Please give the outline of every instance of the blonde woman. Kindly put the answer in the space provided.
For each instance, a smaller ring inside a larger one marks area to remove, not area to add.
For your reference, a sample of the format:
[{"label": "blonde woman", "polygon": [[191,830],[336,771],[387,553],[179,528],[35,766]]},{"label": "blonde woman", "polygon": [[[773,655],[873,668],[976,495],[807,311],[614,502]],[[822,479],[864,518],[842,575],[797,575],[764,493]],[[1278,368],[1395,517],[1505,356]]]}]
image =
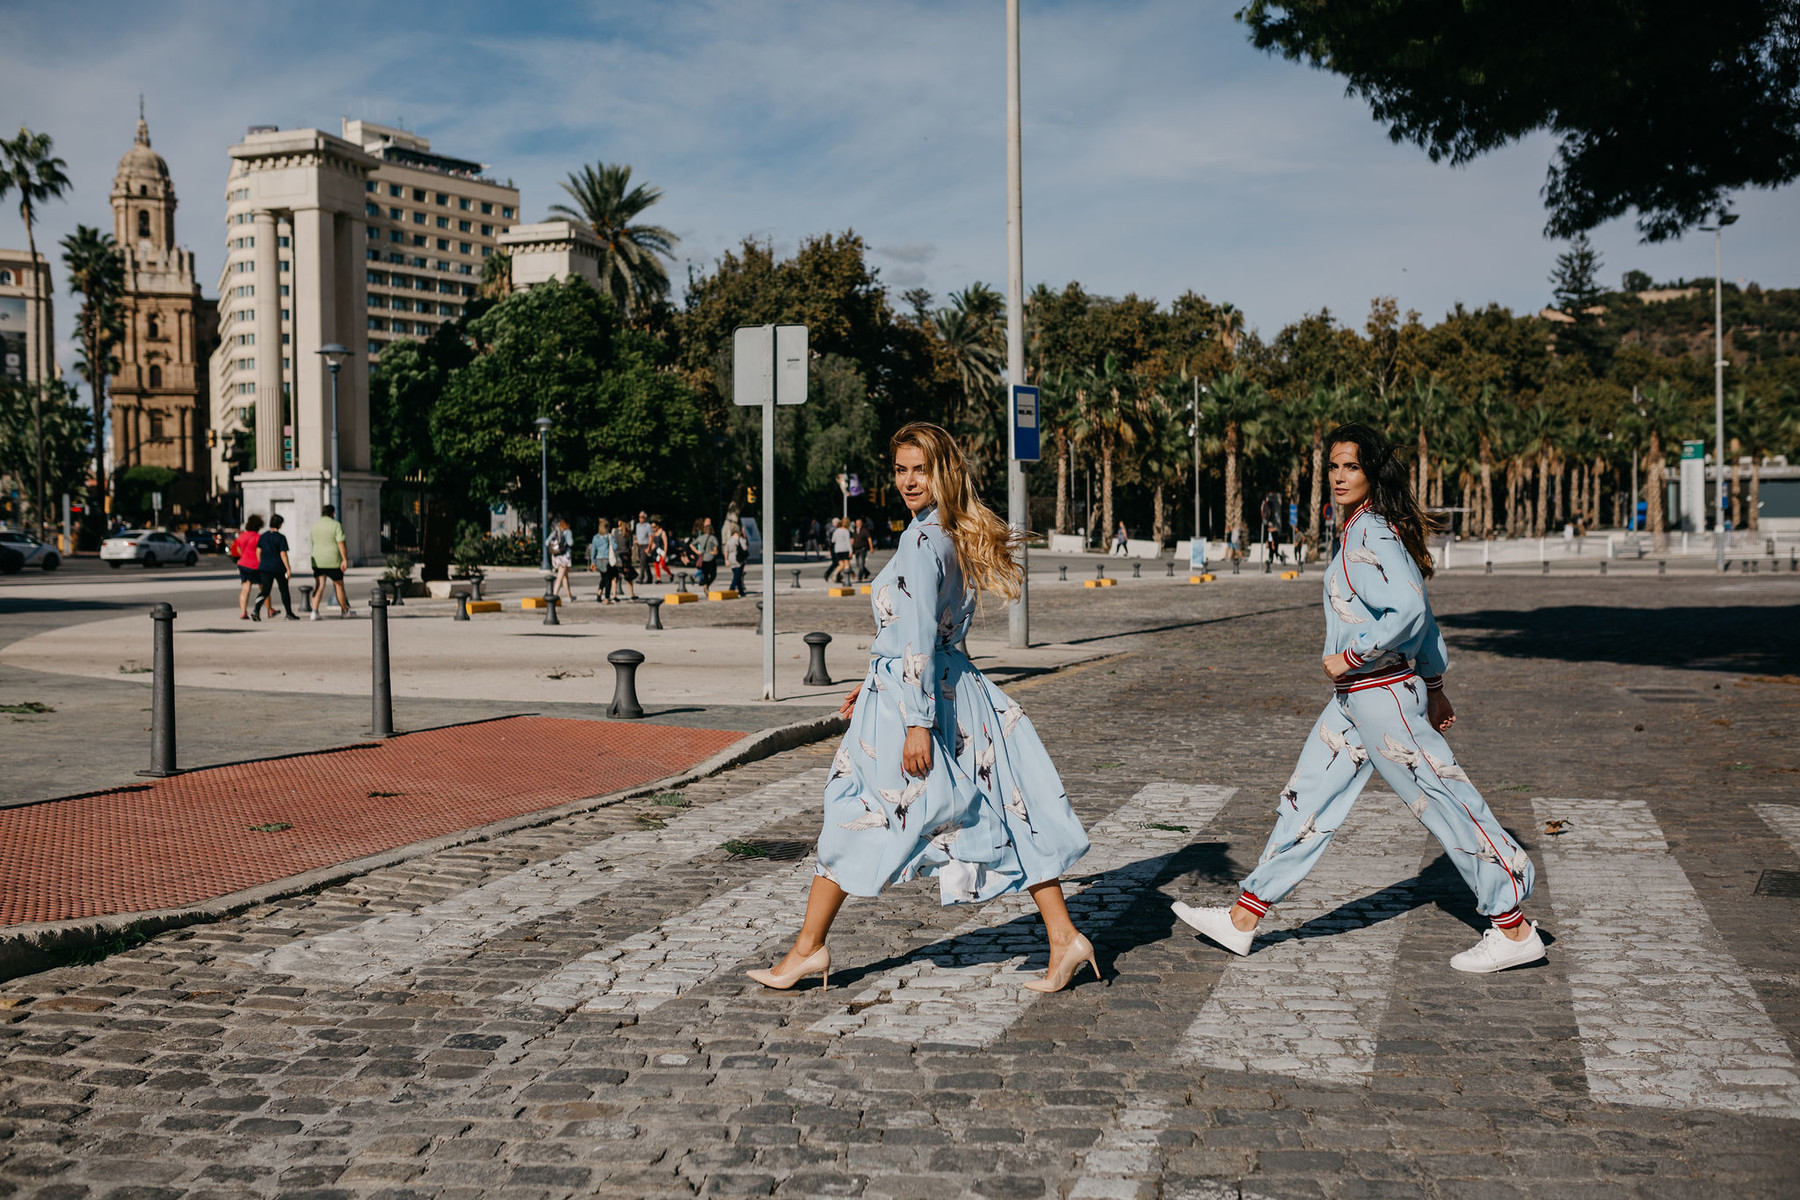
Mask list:
[{"label": "blonde woman", "polygon": [[826,786],[818,862],[801,930],[790,952],[772,969],[750,971],[751,979],[782,990],[815,973],[827,981],[830,959],[825,937],[846,895],[878,896],[888,885],[935,874],[944,903],[980,902],[1023,889],[1030,893],[1043,916],[1050,945],[1046,975],[1023,986],[1045,992],[1063,989],[1084,962],[1099,974],[1093,947],[1069,920],[1059,877],[1088,850],[1088,840],[1030,719],[957,648],[967,633],[981,589],[1012,600],[1019,592],[1022,572],[1015,556],[1019,536],[980,500],[955,440],[939,426],[916,421],[901,428],[891,440],[896,488],[913,517],[893,557],[871,584],[876,630],[869,673],[840,708],[851,720]]}]

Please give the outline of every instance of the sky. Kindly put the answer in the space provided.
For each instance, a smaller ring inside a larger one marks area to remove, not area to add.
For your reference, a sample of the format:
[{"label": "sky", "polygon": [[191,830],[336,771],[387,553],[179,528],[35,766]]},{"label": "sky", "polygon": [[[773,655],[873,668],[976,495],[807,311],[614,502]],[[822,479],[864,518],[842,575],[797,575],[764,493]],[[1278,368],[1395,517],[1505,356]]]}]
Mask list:
[{"label": "sky", "polygon": [[[226,151],[253,123],[338,130],[343,116],[405,126],[448,155],[479,160],[521,188],[524,220],[542,220],[568,174],[594,161],[623,162],[665,195],[648,215],[681,237],[671,278],[704,271],[747,237],[790,253],[806,235],[855,229],[893,293],[924,286],[938,300],[976,280],[1005,287],[1004,3],[1000,0],[679,0],[502,5],[464,0],[384,0],[383,4],[83,0],[0,0],[0,127],[50,132],[74,182],[68,197],[43,209],[36,237],[47,252],[79,222],[111,229],[108,189],[144,96],[154,147],[168,160],[178,195],[177,240],[196,251],[204,293],[213,297],[224,256]],[[1532,311],[1549,301],[1548,275],[1562,244],[1544,240],[1541,190],[1553,143],[1541,135],[1456,170],[1394,143],[1335,77],[1258,53],[1220,0],[1022,0],[1024,250],[1027,285],[1079,281],[1093,293],[1171,299],[1189,289],[1237,305],[1265,336],[1321,307],[1358,326],[1373,296],[1390,295],[1434,321],[1458,302]],[[1725,246],[1725,274],[1771,286],[1800,286],[1799,188],[1741,193]],[[1627,217],[1594,232],[1610,287],[1630,268],[1663,280],[1712,274],[1711,237],[1642,246]],[[58,265],[59,359],[73,367],[72,314]],[[15,203],[0,212],[0,246],[25,246]]]}]

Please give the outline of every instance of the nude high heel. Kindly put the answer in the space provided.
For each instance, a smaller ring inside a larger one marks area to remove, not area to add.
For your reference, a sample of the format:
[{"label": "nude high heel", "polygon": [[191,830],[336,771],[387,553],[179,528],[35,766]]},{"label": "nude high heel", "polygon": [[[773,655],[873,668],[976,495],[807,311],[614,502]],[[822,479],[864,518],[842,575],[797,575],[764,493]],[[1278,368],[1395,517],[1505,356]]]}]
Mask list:
[{"label": "nude high heel", "polygon": [[1068,985],[1082,964],[1090,965],[1097,979],[1101,978],[1092,943],[1078,932],[1075,939],[1067,950],[1055,972],[1046,974],[1044,978],[1025,982],[1023,986],[1028,989],[1046,993],[1060,991]]},{"label": "nude high heel", "polygon": [[791,990],[799,981],[815,972],[820,973],[822,990],[828,990],[828,975],[830,964],[830,955],[828,947],[822,946],[787,973],[780,973],[775,968],[753,969],[747,972],[748,977],[771,989],[780,990]]}]

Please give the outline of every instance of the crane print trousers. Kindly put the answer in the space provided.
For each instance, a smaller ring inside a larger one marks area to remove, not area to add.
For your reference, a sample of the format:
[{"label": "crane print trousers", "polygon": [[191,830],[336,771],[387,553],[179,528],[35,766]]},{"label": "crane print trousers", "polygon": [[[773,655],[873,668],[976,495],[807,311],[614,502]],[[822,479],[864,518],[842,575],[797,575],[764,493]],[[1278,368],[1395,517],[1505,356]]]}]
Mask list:
[{"label": "crane print trousers", "polygon": [[1456,761],[1448,743],[1426,720],[1427,686],[1411,674],[1385,683],[1365,683],[1338,693],[1322,712],[1279,799],[1278,818],[1257,867],[1244,882],[1240,903],[1259,915],[1289,894],[1309,873],[1348,814],[1372,772],[1376,770],[1439,842],[1477,897],[1479,912],[1510,928],[1523,919],[1518,907],[1533,889],[1534,869],[1529,857],[1508,835]]}]

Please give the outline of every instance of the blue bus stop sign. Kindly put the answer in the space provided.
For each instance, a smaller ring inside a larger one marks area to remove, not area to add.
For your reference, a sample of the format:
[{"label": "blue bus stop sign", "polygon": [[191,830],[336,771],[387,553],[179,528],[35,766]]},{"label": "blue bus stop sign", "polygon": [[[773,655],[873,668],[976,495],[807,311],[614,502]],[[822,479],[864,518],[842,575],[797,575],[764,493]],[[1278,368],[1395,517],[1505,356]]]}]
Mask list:
[{"label": "blue bus stop sign", "polygon": [[1040,460],[1039,389],[1033,386],[1016,385],[1011,388],[1011,458],[1018,461],[1035,462]]}]

